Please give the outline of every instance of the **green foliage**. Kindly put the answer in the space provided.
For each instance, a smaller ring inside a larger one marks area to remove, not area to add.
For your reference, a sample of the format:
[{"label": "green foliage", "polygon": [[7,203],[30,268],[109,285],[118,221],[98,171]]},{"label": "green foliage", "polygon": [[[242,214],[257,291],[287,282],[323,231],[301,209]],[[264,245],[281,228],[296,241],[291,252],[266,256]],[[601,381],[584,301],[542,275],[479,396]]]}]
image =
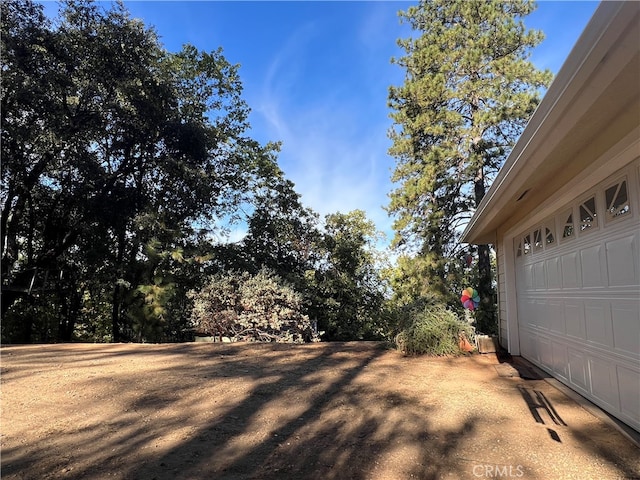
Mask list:
[{"label": "green foliage", "polygon": [[424,354],[437,356],[448,355],[456,355],[462,353],[459,344],[461,337],[471,340],[473,335],[473,329],[468,323],[462,322],[456,314],[441,304],[427,302],[426,306],[422,309],[409,309],[407,318],[403,320],[404,326],[395,338],[397,349],[408,355],[415,355]]},{"label": "green foliage", "polygon": [[[2,208],[0,218],[3,291],[2,318],[18,299],[36,296],[51,306],[60,328],[54,329],[53,339],[92,338],[122,340],[174,337],[182,331],[189,312],[183,295],[202,281],[204,270],[195,260],[211,253],[210,235],[219,229],[219,218],[237,218],[240,206],[252,203],[257,190],[276,174],[275,144],[261,145],[247,136],[249,107],[244,103],[237,65],[230,64],[219,50],[204,53],[189,44],[176,54],[164,50],[153,30],[130,16],[121,2],[108,6],[87,1],[64,1],[55,23],[44,18],[42,5],[27,0],[2,2],[1,60],[3,77],[1,95]],[[11,341],[28,342],[36,338],[34,320],[15,304],[25,328],[12,329]],[[106,338],[103,328],[109,323],[111,332]],[[33,272],[39,272],[32,289]],[[156,254],[147,247],[155,242]]]},{"label": "green foliage", "polygon": [[300,195],[295,192],[293,183],[285,178],[279,169],[257,191],[253,212],[249,219],[247,235],[241,244],[246,261],[245,269],[255,272],[265,267],[300,288],[304,288],[302,284],[305,271],[314,268],[320,257],[320,237],[318,215],[310,209],[304,207],[300,200]]},{"label": "green foliage", "polygon": [[449,308],[458,309],[460,305],[458,292],[467,286],[468,275],[460,259],[438,256],[431,252],[420,255],[413,256],[407,255],[400,255],[393,267],[386,270],[385,275],[391,286],[393,293],[392,301],[399,305],[409,305],[424,297],[436,299],[440,302],[446,304]]},{"label": "green foliage", "polygon": [[[9,342],[15,338],[22,338],[29,337],[34,341],[43,343],[50,342],[56,339],[58,334],[57,307],[47,302],[45,298],[37,297],[21,298],[16,301],[13,308],[4,318],[1,325],[2,339],[3,343]],[[24,331],[28,328],[28,332]]]},{"label": "green foliage", "polygon": [[224,247],[227,261],[220,265],[223,270],[235,269],[254,273],[264,267],[275,273],[303,296],[305,313],[317,324],[324,340],[370,340],[387,338],[386,320],[382,311],[385,289],[385,283],[380,274],[375,243],[379,237],[374,225],[362,211],[327,215],[324,220],[324,226],[320,225],[317,214],[302,206],[292,184],[280,177],[274,177],[258,192],[255,210],[250,218],[248,234],[240,244]]},{"label": "green foliage", "polygon": [[225,274],[216,274],[202,289],[188,293],[194,304],[191,319],[193,326],[197,332],[220,337],[228,337],[234,341],[269,341],[297,343],[316,339],[308,317],[304,314],[302,297],[278,277],[266,270],[262,270],[254,275],[244,272],[232,272]]},{"label": "green foliage", "polygon": [[[242,297],[242,311],[220,309],[216,318],[240,316],[265,335],[289,331],[297,340],[305,329],[303,315],[312,315],[334,339],[378,338],[381,329],[376,311],[381,303],[380,285],[370,248],[374,229],[362,213],[329,216],[324,232],[316,213],[303,206],[298,195],[277,164],[278,144],[261,145],[247,136],[249,109],[243,99],[238,67],[227,61],[220,49],[205,53],[188,44],[175,54],[164,50],[152,28],[131,17],[122,2],[107,6],[84,0],[62,2],[59,17],[53,23],[44,18],[42,5],[26,0],[2,2],[1,56],[3,71],[1,102],[2,211],[0,216],[3,292],[3,340],[17,342],[69,340],[112,341],[157,341],[186,339],[194,299],[187,292],[201,289],[210,274],[231,269],[245,271],[262,297],[252,297],[246,286],[232,289]],[[223,233],[220,222],[246,220],[250,231],[241,243],[223,245],[212,240]],[[259,273],[264,267],[274,272],[296,291],[268,290],[269,281]],[[265,299],[279,295],[292,312],[282,308],[273,319]],[[288,314],[301,328],[284,325]]]},{"label": "green foliage", "polygon": [[459,235],[539,102],[540,90],[549,84],[552,73],[538,71],[528,59],[530,50],[542,40],[542,33],[525,29],[522,19],[534,10],[534,3],[528,0],[428,0],[400,13],[416,32],[416,36],[398,42],[407,55],[392,60],[406,71],[403,86],[390,88],[389,100],[395,127],[389,134],[393,142],[390,152],[397,160],[392,180],[399,185],[390,195],[388,210],[394,216],[395,246],[409,257],[396,276],[399,280],[412,271],[421,277],[400,295],[410,295],[421,288],[428,288],[450,306],[468,275],[476,277],[484,308],[493,298],[488,246],[481,246],[475,251],[477,275],[460,268],[460,260],[465,252],[458,242]]},{"label": "green foliage", "polygon": [[193,325],[198,329],[216,335],[237,337],[250,323],[257,326],[257,333],[250,333],[251,338],[270,338],[262,335],[275,327],[260,323],[269,320],[266,307],[257,302],[255,307],[246,307],[252,290],[267,298],[275,297],[276,292],[264,290],[264,286],[251,284],[263,280],[261,271],[267,270],[286,283],[301,303],[293,309],[313,320],[324,340],[380,340],[388,337],[387,319],[383,310],[385,283],[381,278],[374,246],[377,236],[374,225],[362,211],[332,214],[325,217],[324,231],[321,231],[315,214],[302,206],[290,183],[277,178],[272,181],[273,189],[261,191],[256,209],[250,219],[248,236],[240,244],[224,247],[227,258],[222,271],[237,270],[234,274],[217,273],[211,283],[190,296],[194,301]]},{"label": "green foliage", "polygon": [[137,341],[148,340],[156,340],[161,338],[164,325],[167,320],[167,310],[166,305],[174,290],[174,284],[159,276],[154,278],[154,283],[147,285],[138,285],[134,293],[135,301],[132,301],[128,310],[128,314],[132,321],[132,328],[136,336]]},{"label": "green foliage", "polygon": [[[206,53],[188,44],[175,54],[164,50],[152,28],[131,17],[121,1],[110,6],[83,0],[62,2],[59,17],[51,22],[44,17],[42,5],[26,0],[1,2],[1,161],[2,340],[12,342],[49,341],[156,341],[188,339],[191,319],[202,329],[239,338],[294,340],[310,337],[309,316],[329,340],[383,339],[389,337],[396,307],[385,307],[389,283],[396,289],[396,305],[410,304],[416,296],[433,295],[452,306],[464,282],[450,241],[472,200],[463,184],[476,177],[479,151],[495,165],[504,153],[501,137],[522,119],[513,113],[529,109],[519,102],[531,93],[519,83],[528,73],[526,62],[511,70],[506,60],[486,63],[464,39],[452,24],[428,30],[436,21],[426,15],[434,4],[441,13],[450,13],[446,3],[424,3],[407,15],[425,34],[425,39],[404,42],[408,55],[397,63],[408,68],[407,86],[391,90],[390,101],[401,129],[393,134],[393,153],[400,159],[394,178],[402,187],[392,194],[390,212],[396,215],[397,241],[415,247],[394,273],[382,278],[376,248],[378,233],[362,211],[329,215],[322,221],[302,201],[277,164],[278,143],[262,145],[247,136],[249,108],[243,100],[238,68],[225,58],[221,49]],[[223,231],[220,222],[246,220],[249,232],[243,241],[228,245],[215,241]],[[500,107],[490,115],[482,107],[475,111],[454,108],[476,93],[483,94],[480,104]],[[477,15],[463,3],[458,6],[464,18],[491,17],[492,9],[471,1]],[[479,142],[471,142],[455,129],[485,128]],[[499,49],[478,25],[477,46]],[[508,44],[517,55],[527,47],[525,35]],[[501,83],[490,91],[507,97],[484,96],[489,84],[499,76]],[[462,76],[446,69],[474,66],[479,68]],[[213,273],[217,288],[204,287]],[[455,92],[464,79],[471,87]],[[435,49],[442,38],[452,45]],[[489,63],[500,73],[493,79]],[[508,14],[518,14],[518,1]],[[460,57],[442,57],[450,50]]]},{"label": "green foliage", "polygon": [[113,341],[112,334],[111,316],[112,308],[107,292],[103,291],[96,294],[92,293],[92,289],[87,289],[84,293],[82,301],[82,308],[77,321],[74,327],[73,338],[83,342],[100,343],[108,343]]},{"label": "green foliage", "polygon": [[311,317],[317,319],[319,329],[324,332],[323,338],[329,340],[379,340],[385,338],[386,326],[382,309],[385,290],[376,255],[375,245],[378,235],[373,224],[360,209],[344,214],[338,213],[325,216],[325,230],[322,240],[322,251],[325,256],[315,269],[307,272],[306,276],[311,295],[309,299]]}]

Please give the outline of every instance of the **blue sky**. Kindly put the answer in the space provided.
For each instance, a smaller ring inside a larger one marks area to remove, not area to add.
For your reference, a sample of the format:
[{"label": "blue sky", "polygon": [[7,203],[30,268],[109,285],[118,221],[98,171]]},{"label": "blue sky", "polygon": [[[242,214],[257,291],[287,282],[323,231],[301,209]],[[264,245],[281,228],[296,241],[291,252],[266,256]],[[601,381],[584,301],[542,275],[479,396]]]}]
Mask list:
[{"label": "blue sky", "polygon": [[[287,177],[294,182],[304,204],[322,215],[361,209],[391,238],[391,221],[384,209],[393,186],[390,179],[395,160],[386,153],[391,144],[386,133],[392,125],[387,100],[389,86],[403,84],[404,72],[389,60],[403,54],[395,40],[413,35],[410,28],[400,24],[397,12],[417,3],[402,1],[280,1],[124,1],[133,16],[155,27],[167,51],[177,51],[187,42],[207,52],[221,47],[229,63],[241,65],[239,72],[244,86],[243,96],[252,110],[250,136],[262,142],[283,141],[279,162]],[[596,1],[578,2],[539,1],[537,10],[524,21],[528,27],[543,30],[547,39],[532,52],[532,60],[536,66],[557,72],[598,5]],[[54,3],[47,3],[47,12],[52,15],[57,8]]]}]

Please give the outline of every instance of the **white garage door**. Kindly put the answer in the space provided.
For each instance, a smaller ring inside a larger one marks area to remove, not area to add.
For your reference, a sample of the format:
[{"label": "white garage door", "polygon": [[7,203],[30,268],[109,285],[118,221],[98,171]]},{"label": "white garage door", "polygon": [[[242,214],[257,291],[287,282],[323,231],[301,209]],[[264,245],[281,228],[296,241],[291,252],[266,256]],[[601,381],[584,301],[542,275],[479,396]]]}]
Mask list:
[{"label": "white garage door", "polygon": [[516,277],[520,347],[522,355],[640,432],[640,217],[638,195],[640,174],[637,160],[628,167],[578,198],[546,221],[532,226],[515,239]]}]

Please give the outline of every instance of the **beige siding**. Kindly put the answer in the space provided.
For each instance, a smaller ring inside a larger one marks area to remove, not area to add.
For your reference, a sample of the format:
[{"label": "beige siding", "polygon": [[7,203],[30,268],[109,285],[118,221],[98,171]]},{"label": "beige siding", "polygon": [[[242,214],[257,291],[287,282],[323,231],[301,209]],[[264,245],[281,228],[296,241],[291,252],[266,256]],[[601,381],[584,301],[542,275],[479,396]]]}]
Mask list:
[{"label": "beige siding", "polygon": [[500,345],[506,349],[508,344],[507,327],[507,320],[506,310],[507,308],[506,301],[505,268],[505,247],[504,242],[501,238],[496,244],[497,264],[498,305],[499,333],[499,339]]}]

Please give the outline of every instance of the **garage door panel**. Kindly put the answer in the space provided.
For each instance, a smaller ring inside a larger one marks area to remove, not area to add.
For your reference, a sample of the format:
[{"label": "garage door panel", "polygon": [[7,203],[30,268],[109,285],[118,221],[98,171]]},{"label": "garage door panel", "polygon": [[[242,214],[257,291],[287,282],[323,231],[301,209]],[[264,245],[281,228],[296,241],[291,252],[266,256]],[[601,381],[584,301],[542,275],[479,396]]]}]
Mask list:
[{"label": "garage door panel", "polygon": [[594,343],[598,345],[613,348],[613,337],[611,317],[610,306],[609,301],[585,301],[584,303],[586,334],[586,339],[590,342]]},{"label": "garage door panel", "polygon": [[584,321],[584,306],[582,303],[575,300],[566,300],[564,306],[565,323],[567,335],[576,339],[586,340]]},{"label": "garage door panel", "polygon": [[562,271],[562,282],[563,288],[576,288],[581,286],[579,280],[581,276],[579,268],[578,255],[576,252],[566,254],[561,257]]},{"label": "garage door panel", "polygon": [[534,288],[538,290],[545,290],[546,288],[545,261],[541,261],[533,264],[533,274]]},{"label": "garage door panel", "polygon": [[612,325],[614,340],[614,346],[616,350],[630,354],[637,357],[640,356],[640,301],[617,300],[612,303]]},{"label": "garage door panel", "polygon": [[525,330],[526,334],[525,333],[526,337],[523,337],[521,341],[521,351],[523,356],[537,362],[538,358],[537,352],[535,347],[536,343],[536,338],[535,334]]},{"label": "garage door panel", "polygon": [[568,356],[569,378],[571,383],[581,388],[585,393],[590,391],[590,386],[588,383],[586,357],[580,352],[572,349],[568,349]]},{"label": "garage door panel", "polygon": [[604,258],[603,253],[604,251],[602,245],[597,245],[580,250],[580,256],[582,279],[582,287],[605,287],[608,283],[602,267]]},{"label": "garage door panel", "polygon": [[612,241],[606,243],[607,267],[610,286],[619,286],[640,285],[640,268],[637,256],[637,233],[623,238]]},{"label": "garage door panel", "polygon": [[603,359],[594,357],[589,357],[589,374],[591,386],[591,393],[597,399],[607,404],[615,410],[619,410],[619,405],[617,377],[614,367],[611,363]]},{"label": "garage door panel", "polygon": [[558,289],[562,288],[562,272],[560,259],[556,257],[546,260],[547,287],[550,289]]},{"label": "garage door panel", "polygon": [[541,364],[549,369],[553,369],[553,356],[552,352],[551,341],[541,336],[538,339],[538,359]]},{"label": "garage door panel", "polygon": [[640,418],[640,370],[634,370],[621,366],[617,366],[618,383],[620,386],[620,396],[621,410],[624,415],[632,419],[635,418]]},{"label": "garage door panel", "polygon": [[529,290],[533,289],[534,284],[533,273],[533,265],[525,265],[524,271],[523,274],[524,285],[527,290]]},{"label": "garage door panel", "polygon": [[563,302],[558,300],[550,300],[548,303],[548,317],[550,321],[550,325],[549,326],[552,331],[556,333],[565,334],[566,332],[565,319],[564,313]]},{"label": "garage door panel", "polygon": [[565,379],[568,377],[568,361],[567,348],[565,344],[556,341],[552,341],[553,371],[558,375]]},{"label": "garage door panel", "polygon": [[546,330],[550,330],[551,320],[548,302],[545,300],[537,300],[535,303],[535,309],[534,313],[536,322],[539,328]]},{"label": "garage door panel", "polygon": [[523,300],[518,311],[518,313],[521,323],[526,326],[534,326],[537,324],[538,318],[535,311],[536,309],[536,301],[533,299],[523,299]]}]

